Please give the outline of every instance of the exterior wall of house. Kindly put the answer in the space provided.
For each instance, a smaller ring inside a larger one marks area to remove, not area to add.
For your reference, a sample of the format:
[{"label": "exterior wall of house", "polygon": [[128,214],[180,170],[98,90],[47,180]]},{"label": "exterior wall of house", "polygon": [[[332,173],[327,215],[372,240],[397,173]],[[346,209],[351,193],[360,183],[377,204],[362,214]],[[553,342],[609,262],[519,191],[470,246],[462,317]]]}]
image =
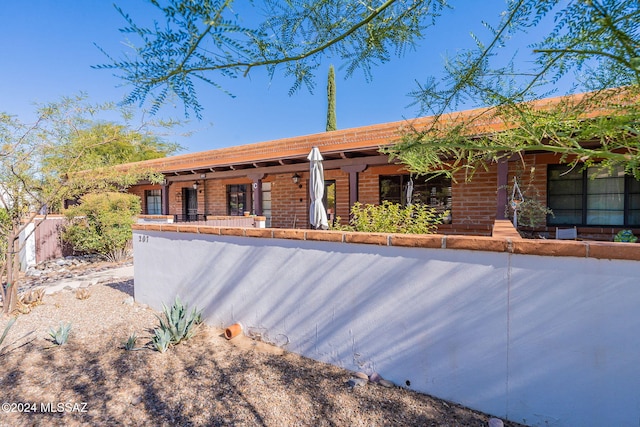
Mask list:
[{"label": "exterior wall of house", "polygon": [[227,215],[226,196],[226,183],[222,180],[213,180],[209,179],[204,181],[203,185],[204,189],[203,193],[204,213],[208,215]]},{"label": "exterior wall of house", "polygon": [[161,189],[161,185],[138,185],[130,188],[128,193],[136,195],[141,199],[141,210],[142,214],[146,214],[147,212],[146,202],[145,191],[150,190],[157,190]]},{"label": "exterior wall of house", "polygon": [[182,188],[187,188],[192,186],[194,182],[177,182],[171,184],[168,191],[169,207],[169,214],[182,214],[183,211]]},{"label": "exterior wall of house", "polygon": [[309,201],[308,186],[309,172],[305,173],[297,173],[301,176],[299,184],[294,184],[291,178],[292,174],[279,174],[275,175],[271,185],[272,213],[271,226],[275,228],[308,228],[308,211]]},{"label": "exterior wall of house", "polygon": [[455,225],[460,224],[489,225],[494,222],[496,215],[497,191],[497,165],[492,165],[488,171],[480,170],[476,171],[471,181],[466,181],[465,177],[463,172],[455,174],[455,182],[452,183],[452,223]]},{"label": "exterior wall of house", "polygon": [[[481,180],[465,183],[463,178],[452,184],[453,212],[453,224],[443,228],[442,232],[456,233],[455,226],[465,226],[461,232],[474,233],[468,224],[481,224],[482,230],[474,234],[488,234],[495,215],[495,176],[491,176],[492,171]],[[271,226],[275,228],[308,228],[308,218],[309,195],[308,190],[309,172],[297,172],[301,176],[299,184],[293,184],[290,173],[269,175],[263,180],[271,183],[272,219]],[[198,197],[198,213],[209,215],[227,215],[226,186],[233,184],[247,184],[248,190],[247,206],[252,206],[251,201],[252,193],[250,189],[252,181],[245,177],[230,179],[199,179]],[[402,165],[369,166],[358,174],[358,193],[360,204],[380,204],[379,176],[408,174]],[[336,180],[336,215],[340,217],[343,223],[347,223],[350,212],[350,199],[349,174],[339,169],[327,169],[325,173],[325,180]],[[191,188],[196,179],[192,181],[176,182],[171,183],[168,193],[169,201],[169,214],[183,214],[182,188]],[[131,187],[130,192],[142,198],[144,211],[144,191],[161,187],[140,185]],[[492,188],[484,188],[489,183]]]},{"label": "exterior wall of house", "polygon": [[369,167],[358,175],[358,194],[360,203],[365,204],[380,204],[379,185],[379,179],[380,175],[388,175],[399,174],[399,168],[393,164],[388,166],[376,167]]},{"label": "exterior wall of house", "polygon": [[[470,181],[466,180],[463,172],[457,174],[452,184],[452,222],[438,227],[438,233],[450,234],[490,235],[493,222],[496,218],[498,195],[498,164],[493,164],[486,170],[477,170]],[[291,179],[292,173],[266,174],[264,182],[271,182],[271,228],[308,228],[308,212],[309,200],[308,185],[309,171],[299,171],[300,181],[296,186]],[[508,163],[508,174],[506,182],[507,204],[505,211],[510,219],[514,213],[507,205],[511,196],[515,176],[526,200],[537,199],[543,207],[547,204],[547,165],[560,163],[558,155],[543,153],[511,159]],[[252,180],[247,177],[216,179],[211,177],[204,180],[199,178],[198,199],[198,214],[215,215],[228,215],[226,187],[232,184],[247,184],[247,210],[252,210]],[[358,174],[358,200],[363,204],[380,204],[379,176],[405,174],[409,173],[400,165],[368,166]],[[325,169],[325,179],[336,181],[336,214],[344,224],[348,221],[350,211],[349,174],[341,169]],[[168,193],[169,201],[169,214],[182,214],[182,188],[193,186],[195,180],[171,183]],[[623,227],[579,227],[578,233],[582,239],[609,240]],[[546,217],[542,213],[536,227],[530,227],[520,222],[521,229],[546,238],[555,238],[555,227],[546,227]],[[131,188],[130,192],[142,198],[143,214],[146,210],[144,194],[145,190],[162,188],[160,186],[140,185]],[[633,233],[640,234],[640,230],[633,229]]]}]

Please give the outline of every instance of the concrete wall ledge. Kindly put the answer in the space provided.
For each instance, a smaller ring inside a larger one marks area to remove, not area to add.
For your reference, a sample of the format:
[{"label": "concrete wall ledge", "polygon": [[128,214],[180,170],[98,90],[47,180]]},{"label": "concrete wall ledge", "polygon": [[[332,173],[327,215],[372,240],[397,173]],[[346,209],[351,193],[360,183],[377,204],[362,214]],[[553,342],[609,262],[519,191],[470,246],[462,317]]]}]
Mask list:
[{"label": "concrete wall ledge", "polygon": [[174,223],[174,215],[137,215],[137,223]]},{"label": "concrete wall ledge", "polygon": [[258,238],[268,238],[298,240],[339,242],[347,244],[364,244],[384,246],[433,248],[482,251],[544,256],[571,257],[640,261],[640,244],[611,242],[526,239],[514,236],[507,237],[500,235],[492,237],[436,234],[422,235],[325,231],[298,229],[287,229],[207,226],[203,225],[171,224],[154,224],[133,224],[133,230],[204,234]]}]

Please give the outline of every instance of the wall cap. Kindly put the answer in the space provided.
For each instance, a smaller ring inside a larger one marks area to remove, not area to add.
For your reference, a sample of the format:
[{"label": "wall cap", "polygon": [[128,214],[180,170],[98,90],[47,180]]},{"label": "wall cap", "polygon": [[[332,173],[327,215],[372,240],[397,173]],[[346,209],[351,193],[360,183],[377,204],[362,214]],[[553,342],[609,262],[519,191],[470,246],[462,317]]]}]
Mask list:
[{"label": "wall cap", "polygon": [[324,231],[301,229],[266,228],[259,232],[247,227],[220,227],[201,225],[180,226],[173,224],[133,224],[132,229],[138,231],[155,231],[235,236],[250,238],[276,238],[292,240],[327,241],[348,244],[365,244],[402,247],[419,247],[435,249],[467,250],[497,252],[522,255],[555,256],[640,261],[640,244],[614,242],[528,239],[515,236],[502,225],[502,231],[493,237],[432,234],[415,235],[403,234],[351,232],[341,231]]}]

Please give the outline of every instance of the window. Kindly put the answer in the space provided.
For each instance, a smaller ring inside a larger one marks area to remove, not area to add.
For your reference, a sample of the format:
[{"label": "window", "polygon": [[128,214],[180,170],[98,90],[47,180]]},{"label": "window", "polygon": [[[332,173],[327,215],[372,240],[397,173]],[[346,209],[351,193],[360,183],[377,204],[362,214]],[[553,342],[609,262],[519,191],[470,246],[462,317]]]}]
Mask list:
[{"label": "window", "polygon": [[[451,210],[451,180],[443,176],[436,176],[432,177],[426,176],[416,177],[411,179],[409,175],[388,175],[379,177],[380,202],[387,201],[407,205],[407,200],[408,192],[411,192],[411,202],[415,204],[424,204],[435,208],[442,211]],[[413,184],[413,190],[411,191],[411,181]]]},{"label": "window", "polygon": [[247,186],[244,184],[240,184],[236,185],[227,185],[227,211],[228,215],[233,216],[243,216],[246,209],[247,203]]},{"label": "window", "polygon": [[327,216],[328,221],[331,225],[335,224],[336,214],[336,180],[325,180],[325,186],[323,200],[323,204],[325,208]]},{"label": "window", "polygon": [[146,210],[146,214],[151,215],[162,215],[162,207],[161,190],[146,190],[145,193]]},{"label": "window", "polygon": [[267,228],[271,227],[272,208],[271,199],[271,182],[262,182],[262,214],[266,219],[266,226]]},{"label": "window", "polygon": [[632,177],[626,175],[621,167],[610,172],[593,166],[584,170],[570,168],[566,165],[548,165],[548,206],[555,214],[548,216],[548,225],[636,226],[640,225],[640,183]]}]

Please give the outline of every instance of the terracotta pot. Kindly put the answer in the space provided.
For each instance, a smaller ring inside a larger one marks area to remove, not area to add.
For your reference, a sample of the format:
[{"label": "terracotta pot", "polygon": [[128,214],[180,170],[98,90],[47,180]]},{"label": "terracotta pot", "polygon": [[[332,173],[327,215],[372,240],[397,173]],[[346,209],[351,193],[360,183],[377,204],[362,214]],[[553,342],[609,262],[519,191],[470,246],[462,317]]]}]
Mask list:
[{"label": "terracotta pot", "polygon": [[225,329],[225,337],[228,341],[229,340],[237,336],[242,333],[242,326],[239,322],[234,324],[229,326]]}]

